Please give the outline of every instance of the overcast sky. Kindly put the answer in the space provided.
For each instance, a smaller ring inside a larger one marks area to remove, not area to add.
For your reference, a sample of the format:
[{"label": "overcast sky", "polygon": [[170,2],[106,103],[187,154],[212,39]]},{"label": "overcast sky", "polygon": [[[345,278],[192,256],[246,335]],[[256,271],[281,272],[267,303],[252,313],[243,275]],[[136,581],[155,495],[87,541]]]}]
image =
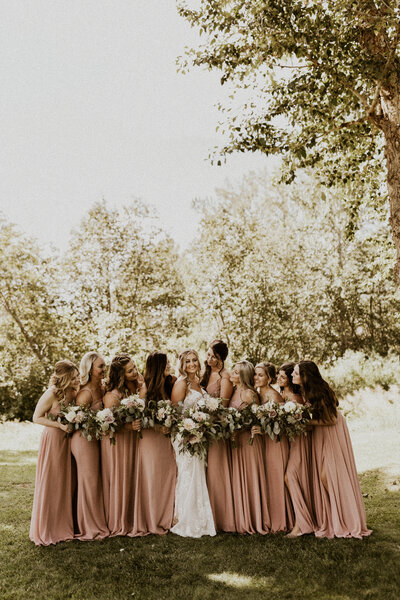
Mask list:
[{"label": "overcast sky", "polygon": [[0,118],[1,134],[0,157],[0,208],[7,218],[44,242],[50,241],[63,248],[66,244],[71,227],[76,227],[85,212],[96,201],[105,198],[111,206],[127,202],[134,196],[156,206],[165,228],[184,248],[194,234],[197,218],[190,205],[194,198],[210,195],[228,179],[234,182],[250,170],[265,167],[266,159],[262,156],[241,154],[229,159],[226,166],[212,167],[206,160],[210,149],[220,141],[214,132],[219,116],[213,104],[225,98],[229,91],[219,85],[219,74],[197,69],[186,75],[176,73],[175,57],[183,53],[185,45],[196,45],[198,35],[177,14],[175,0],[0,0]]}]

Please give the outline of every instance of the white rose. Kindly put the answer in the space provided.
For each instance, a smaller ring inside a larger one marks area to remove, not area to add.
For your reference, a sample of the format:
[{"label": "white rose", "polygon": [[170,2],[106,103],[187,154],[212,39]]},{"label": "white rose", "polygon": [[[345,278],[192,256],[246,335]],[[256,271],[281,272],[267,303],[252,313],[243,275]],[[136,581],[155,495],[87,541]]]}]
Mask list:
[{"label": "white rose", "polygon": [[293,411],[296,410],[296,405],[295,403],[291,401],[288,401],[284,404],[283,409],[286,410],[284,411],[288,413]]},{"label": "white rose", "polygon": [[184,418],[183,421],[183,425],[185,429],[189,431],[192,430],[196,428],[196,425],[194,421],[190,418]]}]

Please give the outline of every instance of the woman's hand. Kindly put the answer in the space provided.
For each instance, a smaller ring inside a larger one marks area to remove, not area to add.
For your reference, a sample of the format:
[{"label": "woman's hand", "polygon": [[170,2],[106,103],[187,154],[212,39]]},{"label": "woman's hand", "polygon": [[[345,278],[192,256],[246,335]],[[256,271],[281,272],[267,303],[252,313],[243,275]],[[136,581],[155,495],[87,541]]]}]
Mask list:
[{"label": "woman's hand", "polygon": [[252,426],[251,431],[251,436],[253,437],[255,435],[260,435],[262,434],[261,429],[259,426]]},{"label": "woman's hand", "polygon": [[159,428],[160,433],[162,433],[164,435],[168,435],[170,432],[170,428],[165,426],[158,426]]},{"label": "woman's hand", "polygon": [[58,427],[63,431],[66,433],[71,433],[73,430],[73,426],[69,424],[63,424],[57,421]]},{"label": "woman's hand", "polygon": [[141,420],[139,419],[135,419],[131,424],[132,430],[136,431],[140,431],[141,429]]}]

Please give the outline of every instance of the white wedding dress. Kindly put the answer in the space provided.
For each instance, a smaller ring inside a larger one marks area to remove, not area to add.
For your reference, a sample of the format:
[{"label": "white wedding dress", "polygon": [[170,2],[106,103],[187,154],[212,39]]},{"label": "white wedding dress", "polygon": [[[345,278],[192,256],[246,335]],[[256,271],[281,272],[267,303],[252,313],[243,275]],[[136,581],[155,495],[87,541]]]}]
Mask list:
[{"label": "white wedding dress", "polygon": [[[175,452],[178,472],[175,497],[175,514],[176,524],[172,527],[171,532],[184,537],[191,537],[196,538],[206,535],[212,536],[216,535],[213,516],[208,493],[205,470],[205,461],[197,456],[193,456],[189,453],[179,451],[179,440],[175,439],[173,445]],[[202,393],[194,390],[189,390],[183,402],[183,410],[193,407],[202,396]]]}]

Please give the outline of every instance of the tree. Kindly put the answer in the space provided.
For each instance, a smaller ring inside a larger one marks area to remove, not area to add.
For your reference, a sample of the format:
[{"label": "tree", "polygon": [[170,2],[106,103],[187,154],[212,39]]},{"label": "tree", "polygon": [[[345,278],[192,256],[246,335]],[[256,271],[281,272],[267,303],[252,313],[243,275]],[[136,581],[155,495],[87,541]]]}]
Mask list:
[{"label": "tree", "polygon": [[387,186],[390,202],[390,224],[397,252],[396,274],[400,282],[400,6],[398,0],[338,0],[334,2],[321,2],[317,0],[202,0],[196,11],[183,2],[178,3],[179,13],[208,38],[204,44],[187,52],[187,59],[181,62],[184,71],[189,63],[222,70],[221,84],[231,81],[236,91],[248,87],[253,91],[253,100],[240,109],[234,106],[226,108],[229,141],[221,150],[222,155],[237,151],[260,151],[266,154],[282,154],[285,160],[287,181],[292,180],[297,167],[317,165],[329,184],[358,180],[348,203],[354,218],[358,206],[367,193],[377,202],[381,193],[378,175],[385,152],[387,172]]},{"label": "tree", "polygon": [[387,226],[376,218],[372,222],[367,214],[362,217],[362,225],[351,240],[344,235],[349,217],[344,207],[346,198],[343,190],[333,188],[327,192],[312,178],[303,173],[292,185],[277,184],[266,175],[254,173],[245,178],[238,189],[218,190],[216,200],[197,201],[197,208],[201,213],[200,232],[192,250],[196,268],[192,268],[194,296],[202,309],[198,317],[202,328],[228,340],[234,361],[245,356],[255,362],[267,359],[277,363],[290,359],[308,358],[329,363],[350,350],[387,354],[392,349],[399,349],[400,330],[397,316],[400,304],[396,299],[391,262],[394,256],[394,248],[387,239]]}]

